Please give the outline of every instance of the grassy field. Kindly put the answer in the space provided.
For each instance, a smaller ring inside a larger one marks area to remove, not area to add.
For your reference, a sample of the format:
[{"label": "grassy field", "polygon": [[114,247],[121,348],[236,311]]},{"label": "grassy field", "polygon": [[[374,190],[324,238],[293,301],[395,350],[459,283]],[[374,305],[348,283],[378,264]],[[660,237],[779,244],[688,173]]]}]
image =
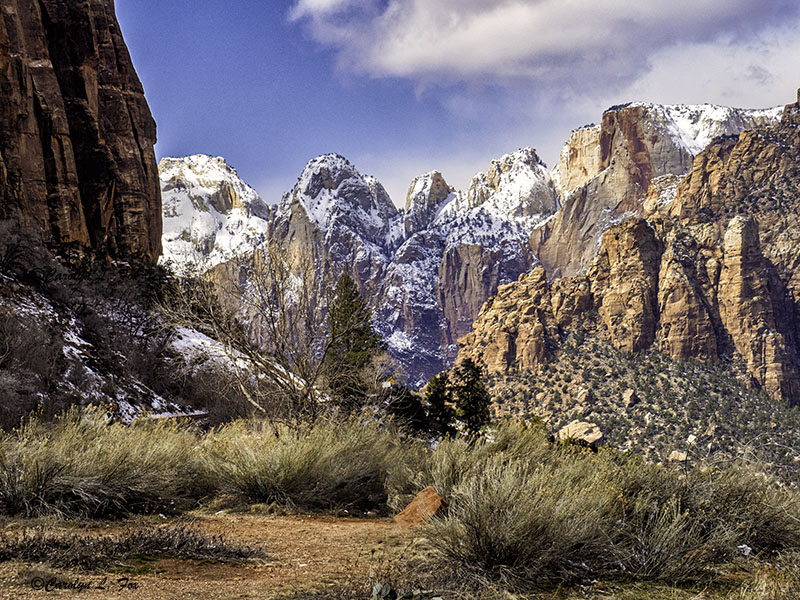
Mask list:
[{"label": "grassy field", "polygon": [[[702,463],[693,468],[654,465],[635,455],[604,449],[596,452],[578,443],[556,443],[539,423],[508,422],[493,428],[485,439],[447,438],[432,445],[367,416],[291,424],[252,420],[234,422],[209,431],[172,421],[140,421],[131,426],[108,423],[100,411],[72,411],[51,424],[34,419],[0,440],[0,593],[9,598],[75,594],[80,586],[82,597],[196,598],[371,598],[376,583],[386,599],[421,590],[415,598],[698,598],[788,600],[800,595],[800,497],[795,482],[783,481],[750,462]],[[406,531],[394,525],[390,517],[429,484],[449,501],[449,508],[426,525]]]}]

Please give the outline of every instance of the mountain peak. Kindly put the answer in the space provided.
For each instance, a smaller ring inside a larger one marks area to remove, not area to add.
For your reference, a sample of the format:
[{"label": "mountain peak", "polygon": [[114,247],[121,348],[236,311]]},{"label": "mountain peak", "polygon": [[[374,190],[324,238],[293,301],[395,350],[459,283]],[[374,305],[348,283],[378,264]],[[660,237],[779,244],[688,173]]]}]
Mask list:
[{"label": "mountain peak", "polygon": [[492,160],[488,171],[479,173],[473,178],[464,201],[469,210],[483,205],[488,211],[517,218],[552,214],[557,209],[558,204],[550,173],[533,148],[526,147]]},{"label": "mountain peak", "polygon": [[178,263],[189,261],[208,263],[212,266],[229,259],[237,254],[251,250],[266,238],[269,209],[255,190],[244,182],[224,158],[201,154],[182,157],[165,157],[159,163],[163,208],[163,258]]},{"label": "mountain peak", "polygon": [[293,189],[284,199],[280,211],[288,215],[293,205],[301,205],[311,223],[325,233],[341,226],[362,234],[364,238],[381,246],[385,244],[386,235],[391,221],[397,214],[397,209],[383,186],[374,177],[361,174],[349,160],[342,155],[330,153],[316,157],[307,163]]},{"label": "mountain peak", "polygon": [[779,120],[784,106],[779,106],[761,109],[743,109],[706,103],[702,104],[660,104],[641,102],[634,102],[616,106],[607,109],[606,113],[635,109],[643,110],[647,120],[657,127],[662,127],[678,147],[682,147],[693,155],[697,155],[701,151],[715,138],[724,135],[738,134],[741,130],[774,123]]},{"label": "mountain peak", "polygon": [[430,226],[441,206],[454,196],[455,189],[448,185],[440,171],[431,171],[414,178],[409,187],[405,205],[404,231],[407,237]]}]

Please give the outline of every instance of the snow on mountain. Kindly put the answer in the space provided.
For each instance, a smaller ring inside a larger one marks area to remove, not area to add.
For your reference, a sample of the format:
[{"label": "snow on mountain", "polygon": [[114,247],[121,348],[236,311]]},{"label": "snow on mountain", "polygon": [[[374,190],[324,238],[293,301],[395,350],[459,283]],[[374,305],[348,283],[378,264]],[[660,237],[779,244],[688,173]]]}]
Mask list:
[{"label": "snow on mountain", "polygon": [[163,209],[162,262],[171,262],[178,268],[190,262],[197,263],[209,268],[240,254],[248,253],[267,239],[269,209],[254,189],[240,179],[235,169],[228,165],[224,158],[205,155],[194,155],[180,158],[163,158],[159,164]]},{"label": "snow on mountain", "polygon": [[654,113],[663,115],[655,122],[665,128],[676,143],[681,145],[693,155],[698,155],[714,138],[724,135],[735,135],[743,130],[766,124],[779,122],[783,109],[783,105],[765,109],[741,109],[710,104],[692,105],[672,105],[640,104],[649,108]]},{"label": "snow on mountain", "polygon": [[[455,340],[467,333],[482,304],[501,285],[517,278],[538,262],[528,243],[531,232],[554,218],[562,199],[555,189],[569,192],[597,176],[606,167],[601,151],[601,126],[589,126],[573,132],[559,166],[550,172],[531,148],[524,148],[493,161],[486,172],[478,173],[464,192],[449,186],[440,172],[432,170],[411,181],[404,209],[397,209],[382,185],[373,177],[361,174],[343,155],[329,154],[309,160],[293,188],[270,210],[221,158],[202,156],[163,160],[160,166],[164,198],[164,257],[177,262],[199,254],[211,266],[271,240],[281,245],[286,253],[309,252],[318,268],[334,274],[346,268],[356,275],[363,292],[376,306],[376,326],[388,344],[390,352],[405,366],[414,384],[422,384],[427,377],[448,366],[456,353]],[[651,156],[670,172],[674,163],[682,168],[713,138],[779,119],[779,109],[752,111],[708,105],[689,106],[640,104],[643,109],[640,122],[643,136],[650,130],[660,141]]]},{"label": "snow on mountain", "polygon": [[345,267],[356,274],[363,290],[376,305],[376,326],[388,343],[390,352],[403,362],[415,384],[422,384],[427,377],[446,367],[456,352],[455,339],[465,333],[483,302],[502,285],[530,268],[534,260],[525,242],[532,229],[555,212],[558,204],[550,173],[531,148],[522,149],[492,162],[487,172],[477,174],[466,191],[455,191],[436,170],[413,179],[404,210],[398,210],[381,184],[373,177],[361,174],[346,158],[336,154],[323,155],[308,162],[292,190],[284,195],[279,205],[269,208],[223,159],[200,155],[162,160],[160,167],[164,203],[164,259],[180,265],[192,260],[210,267],[272,240],[281,245],[288,256],[303,251],[313,256],[317,268],[335,274]]},{"label": "snow on mountain", "polygon": [[391,219],[396,216],[397,210],[383,186],[373,177],[362,175],[343,155],[329,154],[312,159],[305,167],[289,196],[284,198],[279,209],[279,215],[287,215],[293,203],[301,204],[312,224],[327,235],[331,235],[339,228],[346,228],[371,243],[382,247],[385,243]]},{"label": "snow on mountain", "polygon": [[475,175],[466,193],[460,192],[453,195],[450,201],[443,206],[435,218],[433,226],[445,232],[448,248],[458,244],[478,244],[486,247],[514,238],[527,237],[534,228],[539,225],[557,210],[558,204],[551,173],[531,148],[524,148],[493,161],[489,170]]},{"label": "snow on mountain", "polygon": [[670,173],[680,175],[690,170],[693,157],[700,153],[714,138],[724,135],[736,135],[743,130],[779,122],[783,106],[763,109],[741,109],[710,104],[690,105],[666,105],[647,103],[629,103],[611,107],[603,115],[603,125],[592,124],[573,130],[562,149],[559,162],[553,169],[553,179],[560,194],[568,193],[584,185],[608,167],[608,153],[604,157],[601,147],[603,140],[610,140],[614,113],[631,109],[636,111],[643,132],[647,134],[648,140],[642,140],[644,144],[659,148],[652,157],[658,162],[654,166],[658,174]]}]

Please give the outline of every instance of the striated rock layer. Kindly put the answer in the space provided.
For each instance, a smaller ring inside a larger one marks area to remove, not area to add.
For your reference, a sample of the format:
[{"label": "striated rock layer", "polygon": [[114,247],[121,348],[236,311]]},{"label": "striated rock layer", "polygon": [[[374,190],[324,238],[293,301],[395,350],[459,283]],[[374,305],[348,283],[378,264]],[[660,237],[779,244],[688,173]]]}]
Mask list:
[{"label": "striated rock layer", "polygon": [[652,179],[668,175],[683,175],[691,168],[693,159],[711,140],[720,135],[737,134],[743,129],[776,122],[780,116],[780,109],[748,110],[708,105],[674,105],[630,104],[610,108],[603,115],[601,124],[589,126],[573,131],[562,152],[559,164],[554,174],[561,198],[562,209],[552,220],[533,231],[530,240],[531,248],[551,276],[571,276],[584,273],[598,250],[602,233],[606,228],[633,214],[642,215],[642,204]]},{"label": "striated rock layer", "polygon": [[668,177],[653,180],[641,205],[643,216],[633,215],[603,231],[600,248],[583,274],[549,281],[541,267],[512,284],[500,287],[497,295],[486,302],[471,331],[461,341],[460,358],[468,356],[483,362],[493,373],[535,369],[560,351],[559,342],[569,330],[600,323],[596,332],[619,350],[630,353],[656,348],[675,359],[742,357],[753,382],[774,398],[800,405],[800,268],[800,223],[797,218],[800,202],[800,103],[785,107],[780,122],[716,139],[694,159],[693,170],[680,182]]},{"label": "striated rock layer", "polygon": [[161,250],[161,196],[154,150],[156,129],[118,25],[112,0],[84,0],[76,3],[53,0],[3,0],[0,25],[0,218],[16,218],[24,229],[41,236],[46,243],[62,248],[68,246],[115,258],[131,258],[154,261]]}]

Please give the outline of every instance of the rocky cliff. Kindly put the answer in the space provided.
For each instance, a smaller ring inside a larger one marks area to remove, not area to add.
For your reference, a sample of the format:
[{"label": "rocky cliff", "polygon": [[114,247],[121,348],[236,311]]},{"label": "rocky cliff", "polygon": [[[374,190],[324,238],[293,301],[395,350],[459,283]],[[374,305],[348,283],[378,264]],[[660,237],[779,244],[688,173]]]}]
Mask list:
[{"label": "rocky cliff", "polygon": [[413,384],[423,385],[427,378],[450,365],[458,350],[454,342],[468,331],[483,302],[503,283],[514,280],[536,262],[526,241],[532,229],[554,213],[558,204],[551,174],[529,147],[494,160],[487,171],[476,175],[465,192],[455,191],[437,170],[413,179],[403,209],[397,209],[379,181],[362,174],[343,156],[325,155],[308,162],[293,189],[276,205],[266,209],[258,196],[220,159],[189,157],[163,160],[160,166],[164,203],[164,257],[179,265],[193,259],[213,266],[236,254],[256,250],[268,240],[279,245],[286,256],[310,255],[320,273],[337,274],[347,268],[375,308],[375,325],[387,342],[391,354],[401,362]]},{"label": "rocky cliff", "polygon": [[550,276],[570,276],[584,273],[599,247],[601,234],[607,227],[632,214],[642,214],[642,204],[653,178],[671,174],[683,175],[691,168],[693,159],[711,140],[720,135],[737,134],[743,129],[776,122],[780,117],[781,109],[747,110],[708,105],[675,105],[629,104],[610,108],[604,113],[600,126],[592,125],[573,131],[562,151],[560,160],[554,174],[563,207],[555,217],[532,233],[530,241],[533,252],[541,261]]},{"label": "rocky cliff", "polygon": [[[753,382],[774,398],[800,404],[798,312],[798,256],[800,191],[800,104],[787,105],[779,122],[743,131],[740,135],[717,138],[694,159],[692,171],[678,183],[675,178],[663,177],[653,180],[640,208],[621,222],[603,231],[600,247],[583,275],[556,279],[549,282],[542,267],[501,289],[483,308],[470,333],[463,338],[461,355],[481,360],[495,373],[536,370],[562,350],[560,342],[571,332],[583,328],[627,354],[655,348],[675,359],[741,359]],[[628,179],[634,189],[640,189],[646,179]]]},{"label": "rocky cliff", "polygon": [[3,0],[0,29],[0,217],[18,219],[25,229],[40,236],[46,243],[63,248],[67,246],[116,258],[157,259],[161,248],[161,197],[154,151],[156,129],[117,22],[112,0],[85,0],[77,3],[54,0]]}]

